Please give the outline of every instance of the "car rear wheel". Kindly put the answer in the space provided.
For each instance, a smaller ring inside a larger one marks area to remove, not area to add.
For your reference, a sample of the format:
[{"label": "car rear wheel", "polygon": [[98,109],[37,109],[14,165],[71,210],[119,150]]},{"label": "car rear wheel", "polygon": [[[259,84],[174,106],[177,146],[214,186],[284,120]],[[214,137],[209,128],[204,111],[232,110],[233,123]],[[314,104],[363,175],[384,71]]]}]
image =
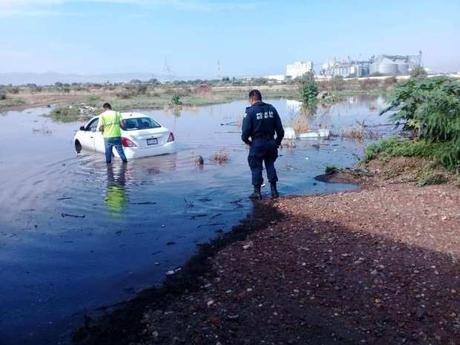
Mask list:
[{"label": "car rear wheel", "polygon": [[80,153],[82,149],[81,143],[77,140],[75,142],[75,149],[77,153]]}]

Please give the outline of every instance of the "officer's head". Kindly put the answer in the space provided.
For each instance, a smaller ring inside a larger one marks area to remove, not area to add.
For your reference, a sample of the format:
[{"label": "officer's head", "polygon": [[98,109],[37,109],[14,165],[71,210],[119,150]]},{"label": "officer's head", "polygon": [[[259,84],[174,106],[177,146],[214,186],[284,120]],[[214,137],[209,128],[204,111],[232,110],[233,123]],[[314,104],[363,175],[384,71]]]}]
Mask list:
[{"label": "officer's head", "polygon": [[106,110],[111,110],[112,108],[110,104],[108,103],[104,103],[103,105],[103,109]]},{"label": "officer's head", "polygon": [[262,96],[260,91],[256,89],[254,89],[249,92],[249,101],[251,105],[257,102],[262,101]]}]

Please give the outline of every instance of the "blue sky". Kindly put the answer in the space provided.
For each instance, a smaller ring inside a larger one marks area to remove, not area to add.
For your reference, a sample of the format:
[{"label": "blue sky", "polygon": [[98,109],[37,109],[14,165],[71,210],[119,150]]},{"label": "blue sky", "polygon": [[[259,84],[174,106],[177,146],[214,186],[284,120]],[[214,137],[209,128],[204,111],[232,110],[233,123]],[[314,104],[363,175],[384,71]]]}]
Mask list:
[{"label": "blue sky", "polygon": [[320,0],[261,1],[257,0],[235,1],[191,0],[90,0],[86,1],[68,0],[0,0],[0,72],[43,72],[50,71],[85,74],[131,72],[163,73],[166,58],[175,76],[213,77],[217,75],[217,60],[221,65],[221,74],[230,76],[259,75],[282,73],[286,63],[298,60],[312,60],[317,65],[329,58],[366,58],[374,54],[415,54],[422,49],[425,65],[439,71],[460,71],[460,1],[456,0]]}]

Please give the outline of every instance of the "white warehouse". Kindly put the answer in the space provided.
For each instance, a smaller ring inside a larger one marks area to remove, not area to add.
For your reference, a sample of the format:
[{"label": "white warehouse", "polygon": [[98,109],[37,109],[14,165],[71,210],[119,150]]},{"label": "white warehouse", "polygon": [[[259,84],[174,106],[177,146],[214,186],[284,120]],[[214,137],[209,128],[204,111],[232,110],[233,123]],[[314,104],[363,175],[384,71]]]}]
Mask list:
[{"label": "white warehouse", "polygon": [[289,77],[293,79],[302,77],[303,76],[307,73],[312,72],[313,70],[313,63],[310,61],[299,61],[294,63],[286,65],[286,77]]}]

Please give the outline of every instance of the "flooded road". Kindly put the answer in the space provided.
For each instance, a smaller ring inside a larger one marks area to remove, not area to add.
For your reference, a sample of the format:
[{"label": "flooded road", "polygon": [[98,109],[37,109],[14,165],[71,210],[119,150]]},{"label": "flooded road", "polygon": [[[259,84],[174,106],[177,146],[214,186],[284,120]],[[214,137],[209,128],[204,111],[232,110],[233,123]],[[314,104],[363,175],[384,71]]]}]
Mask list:
[{"label": "flooded road", "polygon": [[[228,124],[240,122],[247,102],[233,102],[174,113],[162,111],[144,111],[175,133],[178,150],[177,154],[131,161],[125,168],[117,160],[110,169],[106,167],[103,155],[94,153],[74,154],[72,138],[80,123],[58,124],[41,115],[48,113],[48,108],[5,113],[1,116],[0,141],[0,344],[67,344],[71,331],[82,322],[84,313],[105,305],[110,305],[134,296],[137,291],[162,282],[166,272],[183,264],[194,252],[197,244],[206,242],[220,233],[228,231],[251,211],[251,202],[246,198],[251,189],[246,147],[240,142],[240,127]],[[276,164],[280,178],[279,187],[281,194],[300,194],[325,193],[355,188],[351,185],[325,184],[314,180],[314,176],[322,173],[327,165],[350,166],[362,155],[364,144],[336,138],[324,141],[297,141],[296,149],[283,149]],[[364,120],[370,124],[384,123],[385,119],[377,116],[383,100],[353,98],[327,109],[319,109],[319,115],[311,121],[312,126],[325,126],[334,130]],[[282,116],[285,127],[289,125],[299,110],[298,102],[278,100],[272,102]],[[224,149],[231,159],[220,166],[210,160],[211,154]],[[196,155],[203,156],[205,163],[202,168],[195,166]],[[262,190],[267,194],[269,187]]]}]

